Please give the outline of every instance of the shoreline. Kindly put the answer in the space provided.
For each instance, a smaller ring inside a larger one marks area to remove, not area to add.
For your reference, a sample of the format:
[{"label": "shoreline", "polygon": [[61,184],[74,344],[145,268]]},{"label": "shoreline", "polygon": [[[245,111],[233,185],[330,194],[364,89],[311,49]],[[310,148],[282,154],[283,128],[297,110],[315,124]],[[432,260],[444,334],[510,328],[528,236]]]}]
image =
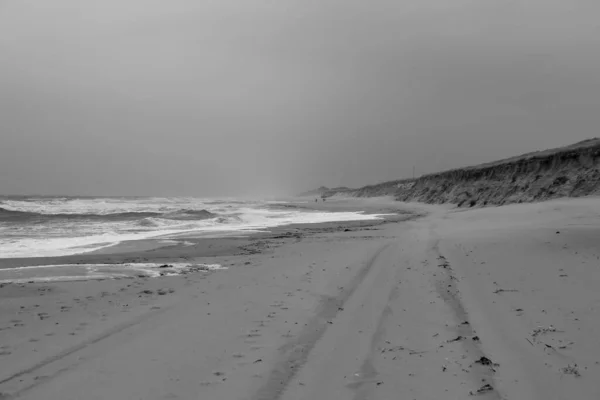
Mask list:
[{"label": "shoreline", "polygon": [[[227,271],[196,271],[174,276],[44,284],[11,284],[0,287],[0,392],[7,398],[38,400],[203,398],[233,400],[359,399],[420,398],[542,399],[597,398],[600,390],[595,378],[600,372],[600,307],[600,295],[595,284],[600,278],[597,267],[600,251],[596,241],[600,219],[600,203],[593,198],[467,210],[446,207],[395,203],[395,207],[415,212],[377,223],[335,223],[291,227],[246,238],[209,241],[197,248],[159,249],[120,254],[88,256],[95,260],[143,259],[221,264]],[[353,202],[340,201],[340,208]]]},{"label": "shoreline", "polygon": [[[385,216],[382,220],[347,221],[312,224],[292,224],[273,228],[268,232],[253,233],[245,236],[202,239],[184,238],[194,246],[182,244],[155,248],[142,242],[127,244],[133,250],[125,252],[85,254],[68,256],[0,260],[0,269],[61,264],[93,264],[109,263],[117,266],[123,263],[201,263],[221,265],[228,270],[201,271],[162,277],[135,276],[111,279],[0,284],[0,393],[19,391],[25,386],[19,377],[33,365],[43,365],[66,352],[77,351],[106,334],[162,313],[173,306],[198,297],[193,288],[215,278],[227,280],[227,275],[233,272],[252,273],[240,270],[253,268],[262,260],[273,259],[281,250],[304,241],[319,241],[319,235],[359,235],[368,234],[414,217],[412,213]],[[37,373],[28,384],[37,384],[40,379]],[[330,203],[329,209],[336,206]]]},{"label": "shoreline", "polygon": [[[259,232],[251,231],[226,232],[215,238],[210,236],[218,235],[200,231],[181,234],[178,238],[163,237],[126,241],[100,249],[78,254],[60,256],[10,258],[0,258],[0,269],[60,264],[113,264],[139,262],[185,261],[191,258],[208,257],[226,255],[238,248],[249,244],[258,239],[267,239],[271,237],[297,233],[306,234],[311,228],[326,230],[345,227],[369,226],[404,218],[412,212],[406,210],[406,206],[402,207],[394,206],[394,201],[389,198],[377,198],[365,200],[344,199],[326,204],[310,204],[289,202],[280,204],[282,208],[297,208],[315,211],[344,212],[342,211],[363,212],[367,214],[395,214],[384,216],[380,219],[348,221],[335,221],[318,223],[290,224],[269,228]],[[210,237],[198,236],[200,234]]]},{"label": "shoreline", "polygon": [[206,204],[198,198],[161,200],[149,198],[141,199],[137,202],[118,202],[107,208],[102,200],[90,201],[83,206],[74,199],[66,198],[56,204],[47,199],[24,201],[17,204],[4,204],[8,209],[0,208],[3,233],[0,242],[0,259],[60,257],[88,254],[139,251],[143,245],[147,250],[165,246],[186,238],[200,239],[244,236],[258,232],[267,232],[272,228],[295,224],[366,220],[378,218],[372,212],[364,213],[361,204],[371,204],[371,202],[359,202],[343,209],[320,211],[320,207],[306,207],[301,200],[273,205],[263,202],[252,202],[236,201],[214,205]]}]

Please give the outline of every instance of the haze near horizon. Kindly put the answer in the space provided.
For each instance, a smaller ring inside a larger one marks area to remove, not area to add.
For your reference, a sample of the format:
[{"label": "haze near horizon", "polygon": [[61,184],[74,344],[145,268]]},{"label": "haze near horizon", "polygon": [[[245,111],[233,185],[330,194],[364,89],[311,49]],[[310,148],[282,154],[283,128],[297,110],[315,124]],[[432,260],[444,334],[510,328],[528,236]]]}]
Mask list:
[{"label": "haze near horizon", "polygon": [[586,0],[475,1],[337,0],[242,1],[74,0],[4,0],[0,4],[0,194],[253,196],[291,194],[324,185],[354,187],[411,176],[413,165],[418,175],[565,145],[595,136],[600,122],[600,64],[598,26],[599,3]]}]

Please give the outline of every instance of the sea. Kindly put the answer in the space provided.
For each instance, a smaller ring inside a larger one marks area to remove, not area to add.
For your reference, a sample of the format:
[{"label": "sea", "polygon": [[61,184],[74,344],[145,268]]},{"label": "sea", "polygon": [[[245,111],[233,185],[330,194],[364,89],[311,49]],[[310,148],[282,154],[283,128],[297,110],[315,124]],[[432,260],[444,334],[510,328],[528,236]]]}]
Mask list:
[{"label": "sea", "polygon": [[240,235],[267,230],[281,225],[378,219],[380,215],[366,214],[359,212],[330,212],[316,211],[304,208],[296,200],[292,208],[287,201],[249,200],[229,198],[217,199],[186,197],[75,197],[43,196],[0,196],[0,258],[52,257],[87,253],[117,245],[126,241],[148,239],[154,239],[166,241],[188,237],[214,237],[230,235]]}]

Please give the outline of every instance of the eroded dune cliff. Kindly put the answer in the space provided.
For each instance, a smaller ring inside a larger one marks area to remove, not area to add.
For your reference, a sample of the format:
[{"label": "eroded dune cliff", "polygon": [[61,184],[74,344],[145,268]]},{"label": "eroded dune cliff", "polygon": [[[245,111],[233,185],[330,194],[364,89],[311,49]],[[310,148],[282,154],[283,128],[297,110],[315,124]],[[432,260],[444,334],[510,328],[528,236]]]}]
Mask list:
[{"label": "eroded dune cliff", "polygon": [[422,176],[416,179],[409,179],[386,182],[357,189],[331,190],[324,191],[325,197],[340,196],[366,197],[392,195],[401,201],[415,201],[429,203],[451,203],[469,207],[538,201],[561,197],[579,197],[600,192],[600,139],[594,138],[565,147],[530,153],[489,163],[441,172]]}]

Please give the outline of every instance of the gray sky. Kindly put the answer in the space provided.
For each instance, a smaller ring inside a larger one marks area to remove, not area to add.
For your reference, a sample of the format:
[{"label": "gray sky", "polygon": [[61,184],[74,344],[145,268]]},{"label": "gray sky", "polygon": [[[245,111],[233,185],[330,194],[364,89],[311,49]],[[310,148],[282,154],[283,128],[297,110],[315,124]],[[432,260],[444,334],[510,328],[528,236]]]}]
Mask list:
[{"label": "gray sky", "polygon": [[87,0],[0,0],[0,194],[32,193],[130,195],[192,195],[207,196],[295,192],[323,185],[357,186],[410,176],[413,166],[422,174],[566,144],[596,136],[600,125],[600,3],[596,0]]}]

